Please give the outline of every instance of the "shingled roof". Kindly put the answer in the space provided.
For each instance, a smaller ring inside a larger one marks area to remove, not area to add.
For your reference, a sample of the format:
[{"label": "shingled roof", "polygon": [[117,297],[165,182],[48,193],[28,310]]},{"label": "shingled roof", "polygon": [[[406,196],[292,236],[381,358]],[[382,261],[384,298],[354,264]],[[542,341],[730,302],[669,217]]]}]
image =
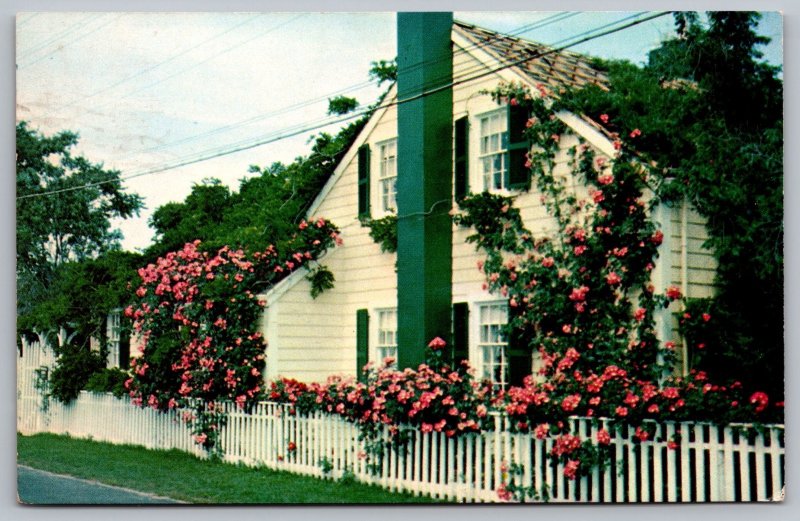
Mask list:
[{"label": "shingled roof", "polygon": [[[477,46],[488,52],[504,63],[517,63],[516,68],[530,77],[532,81],[547,85],[556,90],[561,87],[581,87],[592,83],[607,90],[608,79],[606,75],[591,64],[590,59],[583,55],[565,50],[553,52],[553,49],[544,45],[499,33],[459,21],[454,21],[454,29]],[[519,63],[526,58],[545,54],[545,55]]]}]

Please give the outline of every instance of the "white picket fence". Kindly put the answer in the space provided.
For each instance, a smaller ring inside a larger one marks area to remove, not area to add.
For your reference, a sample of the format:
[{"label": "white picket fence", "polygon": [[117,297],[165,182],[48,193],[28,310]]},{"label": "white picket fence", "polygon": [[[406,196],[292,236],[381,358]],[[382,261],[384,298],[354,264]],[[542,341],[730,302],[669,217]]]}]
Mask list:
[{"label": "white picket fence", "polygon": [[[411,441],[401,449],[387,448],[381,458],[366,455],[357,426],[336,416],[318,413],[309,416],[291,415],[285,405],[264,402],[247,414],[232,404],[225,404],[228,420],[220,435],[225,460],[324,478],[338,478],[350,474],[359,481],[376,484],[392,491],[403,491],[458,502],[498,502],[497,489],[513,477],[516,484],[541,490],[547,484],[552,502],[658,502],[763,501],[781,499],[784,482],[784,434],[782,425],[772,425],[756,430],[741,426],[719,427],[707,424],[666,422],[655,425],[657,434],[649,442],[633,443],[627,433],[612,433],[613,458],[609,467],[572,481],[563,476],[563,465],[553,463],[549,457],[555,439],[538,440],[531,434],[511,433],[504,417],[496,416],[493,430],[449,439],[442,433],[414,431]],[[204,456],[174,412],[165,414],[134,406],[112,396],[84,392],[68,407],[52,400],[43,411],[41,394],[32,385],[32,366],[22,362],[18,377],[18,431],[23,434],[50,432],[120,444],[133,444],[155,449],[177,449]],[[598,429],[607,427],[606,422],[574,417],[573,428],[584,438],[595,437]],[[506,465],[517,464],[522,474],[514,476],[502,473]],[[679,434],[679,448],[669,449],[666,441]]]}]

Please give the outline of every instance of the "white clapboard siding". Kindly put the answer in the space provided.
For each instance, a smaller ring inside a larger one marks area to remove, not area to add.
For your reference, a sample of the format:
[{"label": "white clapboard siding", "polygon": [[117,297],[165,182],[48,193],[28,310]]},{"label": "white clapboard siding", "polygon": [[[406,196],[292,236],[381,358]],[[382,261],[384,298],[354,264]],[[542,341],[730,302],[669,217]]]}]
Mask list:
[{"label": "white clapboard siding", "polygon": [[[224,460],[329,479],[352,475],[360,482],[376,484],[387,489],[459,502],[498,502],[497,488],[513,478],[516,484],[540,490],[547,484],[552,502],[608,503],[613,502],[644,502],[765,501],[782,499],[784,480],[784,426],[768,424],[757,429],[747,425],[718,426],[702,423],[654,422],[655,435],[646,442],[631,442],[629,428],[612,429],[606,419],[571,418],[572,431],[585,439],[595,439],[600,427],[611,432],[610,464],[574,481],[563,477],[564,464],[554,463],[548,455],[554,444],[554,438],[537,439],[531,433],[512,433],[508,417],[495,415],[488,430],[451,439],[438,432],[423,433],[412,428],[409,443],[399,448],[387,448],[382,455],[367,455],[357,426],[334,415],[317,412],[307,416],[291,414],[287,405],[264,402],[245,412],[232,403],[217,404],[227,413],[227,422],[219,434]],[[51,366],[53,360],[41,346],[28,344],[18,364],[17,430],[24,435],[48,432],[116,444],[130,444],[155,449],[176,449],[205,457],[176,412],[163,413],[138,407],[108,394],[83,393],[67,406],[51,399],[45,408],[40,394],[34,387],[34,369]],[[503,473],[503,465],[521,465],[521,474],[512,476]],[[678,437],[679,447],[670,450],[666,444]],[[383,430],[384,442],[389,440],[388,428]]]}]

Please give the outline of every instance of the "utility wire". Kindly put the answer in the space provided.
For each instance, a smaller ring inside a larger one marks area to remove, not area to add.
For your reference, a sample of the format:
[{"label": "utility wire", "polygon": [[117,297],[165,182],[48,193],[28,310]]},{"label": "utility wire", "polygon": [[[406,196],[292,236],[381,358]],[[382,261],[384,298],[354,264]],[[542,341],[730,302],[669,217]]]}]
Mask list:
[{"label": "utility wire", "polygon": [[[121,99],[127,98],[137,93],[150,88],[196,68],[209,61],[236,48],[263,37],[270,33],[307,15],[303,13],[257,34],[249,39],[239,42],[226,48],[218,53],[208,57],[203,60],[163,78],[139,88],[113,100],[115,102]],[[107,105],[108,103],[97,106],[100,107]]]},{"label": "utility wire", "polygon": [[[325,95],[280,109],[248,118],[244,120],[214,129],[207,132],[184,138],[174,142],[154,146],[126,154],[126,158],[146,152],[150,152],[163,149],[190,142],[206,137],[268,119],[275,116],[284,114],[319,103],[337,95],[354,92],[373,85],[371,79],[338,90]],[[491,45],[495,40],[510,36],[523,34],[581,14],[580,12],[567,12],[565,13],[558,13],[520,27],[507,34],[498,34],[487,40],[457,50],[453,55],[454,57],[474,49],[482,48]],[[187,69],[127,94],[120,99],[123,99],[139,91],[144,90],[189,70]],[[405,70],[416,70],[422,66],[443,61],[440,59],[435,59],[415,63]],[[475,69],[481,69],[480,64]]]},{"label": "utility wire", "polygon": [[106,22],[96,27],[90,31],[84,33],[79,37],[65,43],[53,50],[43,55],[37,59],[24,65],[19,67],[19,69],[25,69],[36,64],[66,47],[86,38],[92,34],[107,26],[122,16],[122,14],[119,14]]},{"label": "utility wire", "polygon": [[255,142],[212,154],[206,154],[201,157],[166,166],[153,168],[145,171],[114,179],[16,197],[18,200],[56,194],[87,188],[153,174],[231,154],[271,143],[330,125],[344,122],[360,116],[371,110],[381,110],[420,99],[458,85],[470,82],[490,75],[510,67],[520,65],[526,62],[565,50],[571,47],[605,36],[616,33],[648,21],[670,14],[667,10],[647,17],[631,21],[622,26],[611,28],[598,33],[594,30],[585,32],[580,34],[594,33],[562,46],[534,53],[530,56],[512,61],[474,75],[433,88],[405,98],[386,103],[372,109],[364,110],[349,114],[333,121],[308,127],[271,138],[259,140]]},{"label": "utility wire", "polygon": [[182,56],[183,56],[207,43],[216,39],[264,15],[258,14],[247,19],[221,32],[186,49],[178,54],[171,57],[156,64],[146,68],[134,74],[121,79],[116,82],[106,86],[86,96],[81,97],[59,107],[59,109],[68,108],[81,101],[92,98],[99,94],[106,92],[120,85],[166,64]]},{"label": "utility wire", "polygon": [[51,44],[68,35],[76,31],[80,28],[101,17],[103,15],[98,13],[94,13],[65,28],[50,38],[32,47],[21,52],[17,57],[25,59],[34,54],[47,47]]}]

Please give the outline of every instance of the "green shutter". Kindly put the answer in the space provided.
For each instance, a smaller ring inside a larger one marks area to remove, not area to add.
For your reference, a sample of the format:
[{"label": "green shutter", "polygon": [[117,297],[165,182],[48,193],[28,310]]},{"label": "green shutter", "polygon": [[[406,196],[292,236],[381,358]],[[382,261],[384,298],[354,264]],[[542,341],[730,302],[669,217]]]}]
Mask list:
[{"label": "green shutter", "polygon": [[356,372],[359,380],[363,382],[364,376],[362,369],[368,362],[369,336],[369,317],[367,309],[357,309],[356,340],[357,353],[356,360],[357,365]]},{"label": "green shutter", "polygon": [[530,169],[525,166],[527,155],[532,145],[525,134],[530,115],[527,109],[517,105],[508,105],[508,120],[509,142],[507,157],[507,167],[506,188],[520,190],[528,190],[530,186]]},{"label": "green shutter", "polygon": [[455,177],[455,197],[456,201],[463,199],[469,192],[468,167],[468,136],[469,132],[468,117],[465,116],[455,121],[454,126],[454,141],[455,161],[454,165]]},{"label": "green shutter", "polygon": [[370,213],[370,149],[369,145],[365,144],[358,149],[358,213],[359,217],[369,217]]},{"label": "green shutter", "polygon": [[[519,329],[513,329],[508,335],[507,359],[508,365],[508,381],[509,385],[516,386],[522,385],[524,378],[532,373],[532,352],[525,336],[524,332]],[[509,307],[509,323],[513,320],[512,314],[515,308]]]},{"label": "green shutter", "polygon": [[128,335],[123,334],[120,339],[119,346],[119,365],[121,369],[126,370],[130,367],[130,339]]},{"label": "green shutter", "polygon": [[454,365],[458,364],[463,360],[469,360],[469,308],[467,303],[455,303],[453,306],[453,314],[452,359]]}]

